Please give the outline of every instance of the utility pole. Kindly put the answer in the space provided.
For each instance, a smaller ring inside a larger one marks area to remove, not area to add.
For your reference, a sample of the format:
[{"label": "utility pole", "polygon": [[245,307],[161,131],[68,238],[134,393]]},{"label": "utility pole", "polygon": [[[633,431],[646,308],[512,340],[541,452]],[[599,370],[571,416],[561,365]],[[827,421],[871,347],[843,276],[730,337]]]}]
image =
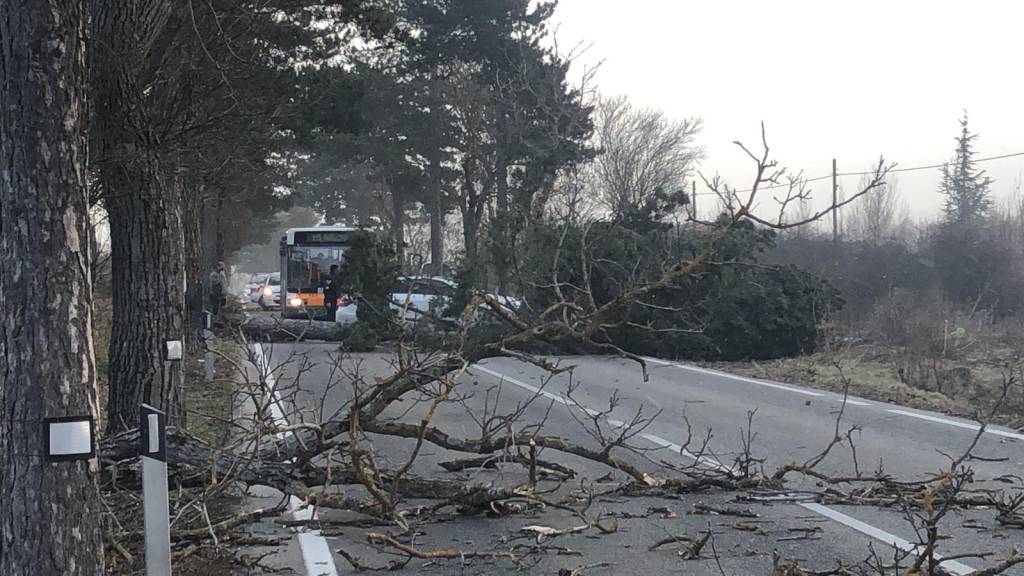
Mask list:
[{"label": "utility pole", "polygon": [[832,164],[832,237],[833,243],[837,244],[839,239],[838,230],[838,210],[837,206],[838,202],[837,160],[833,157]]},{"label": "utility pole", "polygon": [[695,220],[698,218],[697,207],[697,202],[696,181],[692,179],[691,183],[692,195],[691,193],[692,213],[692,219]]}]

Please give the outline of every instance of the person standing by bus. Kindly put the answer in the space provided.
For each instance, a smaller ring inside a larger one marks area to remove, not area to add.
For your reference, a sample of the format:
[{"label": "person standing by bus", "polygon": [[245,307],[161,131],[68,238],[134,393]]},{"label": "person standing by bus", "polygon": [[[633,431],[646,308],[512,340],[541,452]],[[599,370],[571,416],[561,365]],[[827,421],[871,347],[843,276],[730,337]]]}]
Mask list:
[{"label": "person standing by bus", "polygon": [[226,265],[221,261],[210,275],[209,284],[210,290],[209,294],[210,304],[210,311],[214,316],[218,315],[221,308],[226,302],[226,286],[227,288]]},{"label": "person standing by bus", "polygon": [[340,295],[339,292],[340,285],[339,284],[338,272],[339,266],[336,264],[331,264],[329,271],[329,275],[324,290],[324,305],[327,311],[328,321],[334,321],[337,305],[337,301]]}]

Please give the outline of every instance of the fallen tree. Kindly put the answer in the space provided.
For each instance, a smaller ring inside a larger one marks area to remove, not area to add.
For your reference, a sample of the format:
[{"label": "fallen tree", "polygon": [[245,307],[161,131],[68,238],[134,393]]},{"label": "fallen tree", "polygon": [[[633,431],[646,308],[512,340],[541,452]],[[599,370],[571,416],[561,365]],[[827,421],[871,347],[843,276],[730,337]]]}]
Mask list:
[{"label": "fallen tree", "polygon": [[[712,490],[759,490],[784,495],[790,475],[807,475],[828,486],[816,498],[890,498],[920,512],[922,543],[903,558],[914,556],[917,568],[939,575],[943,568],[934,553],[942,511],[965,501],[970,449],[944,472],[926,481],[905,484],[883,475],[828,476],[817,469],[838,445],[853,447],[853,435],[841,429],[842,411],[825,449],[814,458],[764,472],[747,439],[732,463],[723,462],[710,451],[710,437],[686,440],[680,450],[689,454],[693,464],[675,467],[650,458],[651,449],[636,441],[653,420],[640,410],[615,427],[607,419],[619,406],[614,397],[605,412],[582,408],[569,393],[563,400],[584,433],[585,443],[545,433],[546,418],[530,422],[523,417],[530,405],[548,398],[539,389],[529,401],[510,406],[485,402],[482,413],[473,414],[480,431],[475,437],[457,437],[437,422],[440,409],[467,401],[461,391],[469,367],[489,358],[509,357],[538,366],[554,375],[572,370],[521,350],[534,343],[583,342],[635,362],[646,380],[647,361],[609,341],[606,330],[621,320],[621,311],[712,262],[719,246],[744,221],[768,227],[785,227],[784,212],[773,222],[752,213],[759,189],[779,185],[783,173],[769,158],[766,142],[762,156],[752,156],[758,166],[751,190],[742,199],[735,190],[713,185],[715,192],[729,196],[731,211],[717,221],[698,224],[708,227],[708,246],[691,258],[665,266],[658,278],[635,278],[604,304],[594,302],[590,284],[565,286],[555,274],[550,285],[561,297],[541,310],[515,314],[489,294],[476,294],[464,309],[459,326],[439,347],[423,348],[410,336],[411,326],[396,317],[389,320],[396,335],[391,374],[368,374],[346,365],[341,355],[332,359],[332,381],[323,384],[324,393],[345,392],[342,407],[303,406],[310,401],[301,381],[309,371],[308,359],[296,354],[279,360],[250,340],[255,338],[300,340],[312,334],[340,334],[343,327],[259,320],[239,328],[245,358],[232,361],[250,416],[232,424],[239,430],[232,445],[211,447],[177,429],[168,434],[168,455],[175,485],[209,491],[211,484],[265,485],[312,505],[354,511],[399,528],[399,534],[368,537],[371,543],[411,558],[479,558],[521,561],[524,555],[510,550],[423,550],[401,540],[416,533],[417,517],[450,505],[463,513],[516,513],[509,503],[519,501],[567,510],[580,519],[581,530],[553,530],[548,536],[617,529],[587,514],[592,494],[576,507],[547,500],[537,484],[544,470],[559,472],[560,483],[573,475],[558,455],[595,463],[622,475],[605,491],[623,496],[666,495]],[[493,458],[524,468],[526,482],[506,486],[428,478],[411,471],[426,444],[473,458],[453,461],[452,467],[487,465]],[[132,431],[105,439],[102,452],[107,483],[135,483],[133,464],[139,437]],[[411,450],[402,460],[383,467],[371,437],[402,439]],[[507,328],[491,341],[468,337],[478,312],[484,308]],[[874,179],[834,209],[876,189],[890,168],[880,161]],[[692,542],[689,558],[698,558],[714,547],[713,532]],[[1010,526],[1020,515],[1020,501],[1005,500],[999,516]],[[220,529],[234,530],[249,517],[208,522],[211,538]],[[781,205],[807,192],[799,183],[790,182]],[[581,278],[588,278],[591,262],[581,259]],[[431,505],[405,508],[405,501],[432,501]],[[418,422],[401,421],[393,411],[418,418]],[[360,487],[358,492],[331,490],[340,486]],[[354,567],[370,568],[346,553]],[[795,564],[788,573],[806,574]],[[285,369],[299,376],[282,379]],[[1019,562],[1013,554],[1005,562]]]}]

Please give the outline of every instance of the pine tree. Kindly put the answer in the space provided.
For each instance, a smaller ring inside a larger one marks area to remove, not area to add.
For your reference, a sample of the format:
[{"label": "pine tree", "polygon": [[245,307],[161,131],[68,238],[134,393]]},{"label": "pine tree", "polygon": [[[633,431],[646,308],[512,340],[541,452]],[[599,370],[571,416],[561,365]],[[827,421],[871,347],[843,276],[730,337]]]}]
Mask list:
[{"label": "pine tree", "polygon": [[941,167],[942,179],[939,190],[945,197],[944,213],[946,223],[951,224],[969,223],[985,216],[992,204],[990,188],[993,180],[986,175],[984,170],[977,170],[975,166],[973,142],[979,135],[970,133],[968,126],[968,119],[966,111],[961,120],[961,135],[956,138],[957,146],[954,159]]}]

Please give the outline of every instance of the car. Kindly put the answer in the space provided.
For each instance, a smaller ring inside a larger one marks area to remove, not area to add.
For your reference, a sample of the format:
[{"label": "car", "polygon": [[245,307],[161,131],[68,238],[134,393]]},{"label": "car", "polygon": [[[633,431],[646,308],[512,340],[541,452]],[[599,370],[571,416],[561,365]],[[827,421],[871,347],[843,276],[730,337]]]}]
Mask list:
[{"label": "car", "polygon": [[274,273],[255,273],[250,276],[248,281],[244,286],[240,294],[240,298],[243,302],[257,303],[261,296],[261,291],[267,281]]},{"label": "car", "polygon": [[259,287],[256,303],[265,310],[276,308],[280,308],[281,302],[281,282],[279,273],[274,273],[269,275]]},{"label": "car", "polygon": [[[399,277],[392,292],[390,306],[397,317],[413,322],[421,320],[429,314],[454,323],[458,322],[457,318],[444,316],[459,286],[450,279],[437,276],[407,276]],[[335,314],[335,321],[340,324],[350,324],[357,320],[358,305],[348,296],[341,296]],[[521,305],[521,301],[515,298],[504,296],[494,296],[507,311],[514,313]],[[484,314],[478,311],[478,318]]]}]

